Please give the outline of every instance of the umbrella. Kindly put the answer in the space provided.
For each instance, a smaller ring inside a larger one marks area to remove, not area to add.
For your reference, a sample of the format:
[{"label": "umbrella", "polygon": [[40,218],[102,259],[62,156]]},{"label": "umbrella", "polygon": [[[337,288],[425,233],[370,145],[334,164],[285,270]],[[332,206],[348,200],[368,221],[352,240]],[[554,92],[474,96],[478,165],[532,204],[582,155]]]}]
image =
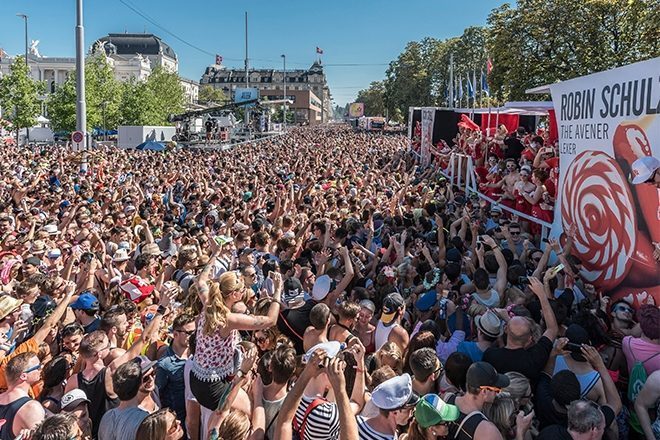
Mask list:
[{"label": "umbrella", "polygon": [[145,151],[147,150],[160,151],[164,151],[165,147],[162,143],[154,141],[146,141],[136,147],[137,150],[141,150]]}]

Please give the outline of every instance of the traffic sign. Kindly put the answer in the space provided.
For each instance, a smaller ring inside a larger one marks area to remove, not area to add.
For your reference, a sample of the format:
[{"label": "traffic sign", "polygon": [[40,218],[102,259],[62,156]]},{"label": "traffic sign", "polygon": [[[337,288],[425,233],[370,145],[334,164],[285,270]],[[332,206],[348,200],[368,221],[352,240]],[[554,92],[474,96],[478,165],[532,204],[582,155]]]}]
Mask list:
[{"label": "traffic sign", "polygon": [[84,149],[84,133],[80,131],[74,131],[71,136],[72,144],[74,152],[75,151],[80,151]]}]

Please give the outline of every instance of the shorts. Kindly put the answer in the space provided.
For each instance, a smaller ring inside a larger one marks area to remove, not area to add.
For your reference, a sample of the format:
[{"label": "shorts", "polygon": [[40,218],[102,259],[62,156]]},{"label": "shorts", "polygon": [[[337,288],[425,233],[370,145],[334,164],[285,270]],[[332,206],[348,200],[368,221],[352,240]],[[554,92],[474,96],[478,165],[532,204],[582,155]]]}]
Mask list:
[{"label": "shorts", "polygon": [[224,404],[231,389],[232,378],[228,377],[222,380],[204,381],[196,377],[192,370],[190,373],[190,388],[192,393],[199,404],[208,409],[214,411],[219,410]]}]

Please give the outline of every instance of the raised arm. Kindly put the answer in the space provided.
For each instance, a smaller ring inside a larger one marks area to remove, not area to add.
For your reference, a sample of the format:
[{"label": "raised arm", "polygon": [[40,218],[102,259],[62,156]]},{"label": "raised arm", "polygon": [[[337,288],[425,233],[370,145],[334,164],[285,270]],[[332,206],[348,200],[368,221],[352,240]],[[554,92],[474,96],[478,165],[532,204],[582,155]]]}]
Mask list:
[{"label": "raised arm", "polygon": [[346,392],[346,388],[345,373],[346,363],[337,358],[333,358],[326,369],[329,380],[334,391],[336,402],[338,408],[340,425],[340,440],[353,440],[359,438],[357,424],[354,414],[351,407],[351,403]]},{"label": "raised arm", "polygon": [[243,330],[260,330],[269,328],[276,325],[279,313],[282,289],[283,284],[281,274],[277,272],[270,272],[269,277],[273,280],[274,290],[273,300],[270,304],[266,315],[247,315],[236,313],[229,313],[227,320],[227,325],[230,329]]},{"label": "raised arm", "polygon": [[557,337],[559,328],[553,311],[550,305],[545,287],[541,281],[534,277],[528,277],[530,284],[530,288],[539,299],[541,306],[542,315],[546,325],[546,331],[542,334],[552,341]]},{"label": "raised arm", "polygon": [[498,264],[497,279],[494,287],[500,296],[502,296],[506,287],[507,283],[507,274],[508,266],[505,258],[499,247],[492,237],[485,235],[481,237],[485,244],[489,245],[492,249],[496,258]]}]

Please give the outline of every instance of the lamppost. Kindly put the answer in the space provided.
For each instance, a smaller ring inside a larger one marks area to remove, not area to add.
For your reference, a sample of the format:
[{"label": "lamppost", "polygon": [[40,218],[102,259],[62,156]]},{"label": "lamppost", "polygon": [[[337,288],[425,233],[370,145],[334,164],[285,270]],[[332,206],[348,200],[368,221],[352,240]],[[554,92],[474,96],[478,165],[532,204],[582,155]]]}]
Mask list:
[{"label": "lamppost", "polygon": [[[25,32],[24,30],[25,38],[25,62],[28,78],[30,75],[28,60],[28,15],[20,13],[16,15],[24,20],[24,24]],[[29,127],[26,127],[26,146],[30,145],[29,144]],[[18,147],[19,130],[16,126],[17,134],[17,145]]]},{"label": "lamppost", "polygon": [[287,110],[286,106],[287,102],[287,91],[286,86],[287,82],[286,73],[286,55],[282,54],[281,56],[283,60],[283,93],[284,97],[283,110],[283,131],[287,130],[286,129],[286,116]]},{"label": "lamppost", "polygon": [[80,168],[81,172],[87,172],[88,164],[87,152],[88,142],[86,128],[87,124],[86,117],[85,78],[84,64],[85,60],[84,55],[84,38],[83,15],[83,0],[76,0],[76,130],[83,133],[83,144],[82,159]]},{"label": "lamppost", "polygon": [[103,128],[104,134],[104,142],[107,142],[107,131],[105,114],[107,103],[107,101],[103,101],[101,104],[102,110]]}]

